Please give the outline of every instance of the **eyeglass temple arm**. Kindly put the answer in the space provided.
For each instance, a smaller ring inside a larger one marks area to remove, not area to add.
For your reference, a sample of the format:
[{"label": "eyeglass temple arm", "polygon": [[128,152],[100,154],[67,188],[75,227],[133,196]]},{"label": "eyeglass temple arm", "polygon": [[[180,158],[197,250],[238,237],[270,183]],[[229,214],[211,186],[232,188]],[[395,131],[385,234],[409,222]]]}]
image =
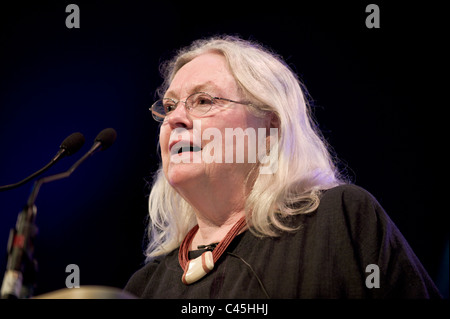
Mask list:
[{"label": "eyeglass temple arm", "polygon": [[248,103],[236,101],[230,99],[218,97],[213,97],[214,99],[223,100],[234,103],[240,104],[247,105],[251,106],[252,104],[253,103]]},{"label": "eyeglass temple arm", "polygon": [[167,116],[165,115],[155,111],[153,108],[150,108],[150,109],[153,114],[162,118],[164,118]]}]

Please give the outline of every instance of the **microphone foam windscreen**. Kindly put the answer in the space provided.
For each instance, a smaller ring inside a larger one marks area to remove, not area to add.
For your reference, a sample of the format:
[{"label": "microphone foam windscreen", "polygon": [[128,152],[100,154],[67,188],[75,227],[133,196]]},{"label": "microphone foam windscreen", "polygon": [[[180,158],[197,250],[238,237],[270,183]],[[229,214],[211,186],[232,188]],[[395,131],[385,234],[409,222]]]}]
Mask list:
[{"label": "microphone foam windscreen", "polygon": [[60,148],[64,149],[66,150],[65,155],[71,155],[75,153],[84,145],[85,139],[83,134],[79,132],[74,132],[76,133],[73,133],[69,136],[61,143]]},{"label": "microphone foam windscreen", "polygon": [[101,142],[102,150],[106,150],[108,148],[115,142],[117,135],[116,131],[112,128],[107,128],[103,130],[97,135],[95,141]]}]

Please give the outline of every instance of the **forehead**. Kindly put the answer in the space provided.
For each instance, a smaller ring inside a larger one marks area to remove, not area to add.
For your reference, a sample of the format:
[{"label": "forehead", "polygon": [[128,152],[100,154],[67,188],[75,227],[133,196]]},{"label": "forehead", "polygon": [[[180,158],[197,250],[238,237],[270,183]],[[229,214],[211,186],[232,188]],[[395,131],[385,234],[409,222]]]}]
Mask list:
[{"label": "forehead", "polygon": [[193,59],[177,71],[165,95],[166,97],[179,98],[195,92],[204,91],[213,94],[235,94],[237,91],[237,84],[228,67],[226,60],[221,54],[215,53],[205,53]]}]

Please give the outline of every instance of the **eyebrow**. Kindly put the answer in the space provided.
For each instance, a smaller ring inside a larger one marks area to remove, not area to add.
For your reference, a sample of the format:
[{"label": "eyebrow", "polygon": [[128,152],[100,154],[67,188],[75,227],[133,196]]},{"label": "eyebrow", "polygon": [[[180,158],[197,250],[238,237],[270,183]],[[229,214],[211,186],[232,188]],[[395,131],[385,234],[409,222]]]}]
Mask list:
[{"label": "eyebrow", "polygon": [[[219,89],[219,87],[212,81],[206,81],[206,82],[199,84],[198,84],[194,86],[188,90],[189,94],[192,94],[198,92],[205,92],[214,95],[213,92],[216,93]],[[165,92],[164,97],[165,98],[169,98],[167,97],[173,98],[177,98],[177,96],[173,90],[169,90]]]}]

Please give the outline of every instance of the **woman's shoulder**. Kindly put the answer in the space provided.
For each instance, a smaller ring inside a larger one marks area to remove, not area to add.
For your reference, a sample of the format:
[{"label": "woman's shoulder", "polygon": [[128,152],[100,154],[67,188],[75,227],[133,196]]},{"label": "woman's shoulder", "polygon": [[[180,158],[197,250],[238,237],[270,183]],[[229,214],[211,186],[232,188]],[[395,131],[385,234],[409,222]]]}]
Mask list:
[{"label": "woman's shoulder", "polygon": [[175,250],[167,254],[160,256],[148,261],[137,270],[133,274],[128,281],[124,289],[124,290],[129,292],[137,296],[141,296],[146,287],[147,284],[150,280],[154,273],[161,263],[164,263],[164,261],[167,257],[171,258],[170,257],[175,254]]},{"label": "woman's shoulder", "polygon": [[341,184],[341,185],[325,190],[322,195],[322,200],[337,201],[376,201],[373,195],[368,191],[362,187],[354,184]]},{"label": "woman's shoulder", "polygon": [[333,223],[339,222],[354,230],[368,229],[373,229],[374,226],[383,228],[393,226],[391,219],[377,200],[369,191],[360,186],[352,184],[344,184],[324,191],[321,196],[319,205],[316,212],[318,219],[325,223]]},{"label": "woman's shoulder", "polygon": [[154,271],[155,267],[157,267],[158,263],[157,261],[152,261],[145,264],[139,269],[132,274],[124,288],[124,290],[133,294],[139,297],[141,296],[145,288],[147,282],[149,278]]},{"label": "woman's shoulder", "polygon": [[352,184],[343,184],[324,191],[321,195],[319,209],[331,209],[335,212],[338,208],[347,212],[352,212],[366,210],[384,211],[375,197],[367,190],[360,186]]}]

